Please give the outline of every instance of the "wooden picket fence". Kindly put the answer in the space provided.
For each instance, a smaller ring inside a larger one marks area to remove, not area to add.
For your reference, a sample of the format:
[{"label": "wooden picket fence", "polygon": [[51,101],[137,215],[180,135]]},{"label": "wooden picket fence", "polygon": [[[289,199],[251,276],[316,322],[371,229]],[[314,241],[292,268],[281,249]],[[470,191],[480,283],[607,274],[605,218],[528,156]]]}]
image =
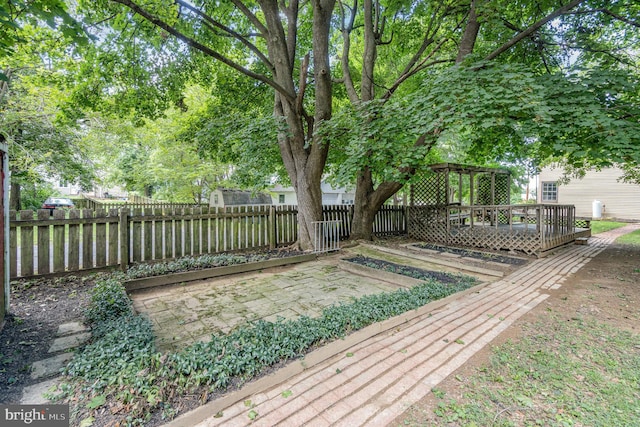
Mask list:
[{"label": "wooden picket fence", "polygon": [[199,205],[191,203],[184,203],[162,202],[156,201],[138,196],[130,197],[128,201],[122,201],[107,199],[96,199],[85,195],[83,198],[74,201],[76,208],[80,209],[103,210],[108,211],[112,209],[128,209],[130,210],[138,208],[145,209],[159,209],[193,208],[200,207],[205,208],[209,205]]},{"label": "wooden picket fence", "polygon": [[[158,261],[203,254],[275,248],[292,244],[297,240],[297,207],[263,205],[220,208],[181,208],[158,206],[150,208],[118,209],[55,210],[51,216],[49,210],[10,212],[10,278],[36,276],[120,266],[125,270],[130,263]],[[379,211],[374,224],[374,233],[378,235],[406,234],[405,209],[398,206],[385,206]],[[323,206],[324,220],[340,220],[340,238],[349,238],[353,213],[351,206]]]}]

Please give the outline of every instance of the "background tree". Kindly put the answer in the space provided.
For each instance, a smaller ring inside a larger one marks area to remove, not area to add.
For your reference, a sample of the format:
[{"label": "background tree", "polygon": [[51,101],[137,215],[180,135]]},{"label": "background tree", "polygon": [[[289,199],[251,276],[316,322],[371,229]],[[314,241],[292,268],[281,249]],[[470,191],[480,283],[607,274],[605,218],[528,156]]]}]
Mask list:
[{"label": "background tree", "polygon": [[168,201],[190,203],[208,203],[208,197],[212,188],[223,183],[229,177],[230,165],[218,161],[218,156],[210,155],[206,157],[199,155],[200,145],[194,123],[201,123],[203,114],[209,110],[212,98],[204,88],[197,86],[190,86],[185,90],[182,110],[171,106],[157,119],[136,119],[133,115],[128,118],[99,114],[95,114],[90,118],[85,119],[83,142],[91,151],[94,165],[104,174],[100,179],[102,186],[120,186],[131,192]]},{"label": "background tree", "polygon": [[79,138],[75,124],[60,120],[61,106],[67,95],[61,82],[65,74],[52,65],[59,61],[67,61],[68,38],[58,31],[44,26],[24,23],[20,28],[15,28],[16,36],[30,42],[11,47],[13,55],[0,57],[0,69],[5,70],[6,81],[0,82],[0,137],[8,143],[10,160],[11,184],[10,207],[15,209],[40,207],[46,195],[39,202],[30,196],[28,205],[22,207],[21,190],[25,185],[35,194],[39,194],[38,189],[48,180],[61,180],[75,183],[85,187],[90,187],[92,176],[90,164],[79,147]]}]

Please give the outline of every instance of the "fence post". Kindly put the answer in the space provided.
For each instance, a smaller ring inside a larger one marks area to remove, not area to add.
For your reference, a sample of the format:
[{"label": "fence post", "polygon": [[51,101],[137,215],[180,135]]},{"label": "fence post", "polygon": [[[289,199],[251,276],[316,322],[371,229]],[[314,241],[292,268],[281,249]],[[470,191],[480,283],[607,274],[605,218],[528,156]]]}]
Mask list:
[{"label": "fence post", "polygon": [[127,271],[129,260],[129,237],[128,216],[129,210],[125,208],[120,210],[119,220],[120,236],[120,262],[122,271],[125,272]]},{"label": "fence post", "polygon": [[277,245],[276,238],[276,209],[274,205],[270,206],[268,221],[268,225],[269,249],[275,249]]},{"label": "fence post", "polygon": [[[402,226],[400,227],[403,234],[408,234],[408,207],[405,203],[402,207],[402,216],[401,220],[402,222]],[[471,226],[473,223],[473,215],[470,216],[471,222]]]},{"label": "fence post", "polygon": [[10,210],[9,215],[8,221],[15,226],[10,228],[9,248],[10,252],[9,256],[10,266],[10,278],[14,278],[17,277],[17,250],[18,246],[17,237],[17,232],[18,228],[16,222],[16,210]]},{"label": "fence post", "polygon": [[[41,225],[36,228],[37,232],[38,260],[37,266],[38,270],[38,274],[46,274],[50,272],[50,241],[52,233],[50,233],[50,227],[47,222],[50,218],[50,211],[47,209],[39,209],[37,212],[37,218]],[[53,212],[58,214],[58,209]]]}]

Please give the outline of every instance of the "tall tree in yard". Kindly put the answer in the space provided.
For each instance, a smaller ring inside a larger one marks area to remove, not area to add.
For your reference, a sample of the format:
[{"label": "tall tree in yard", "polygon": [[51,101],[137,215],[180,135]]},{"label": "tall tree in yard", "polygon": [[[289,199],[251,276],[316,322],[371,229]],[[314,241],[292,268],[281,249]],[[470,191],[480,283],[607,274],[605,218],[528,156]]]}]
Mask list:
[{"label": "tall tree in yard", "polygon": [[[175,36],[194,50],[223,63],[235,70],[274,89],[273,111],[282,121],[286,129],[277,134],[281,157],[297,194],[299,207],[299,243],[304,248],[311,248],[310,234],[312,221],[320,220],[322,216],[320,183],[329,148],[315,136],[316,126],[331,117],[333,95],[330,63],[329,38],[335,0],[315,0],[304,7],[296,0],[288,3],[269,1],[249,2],[235,1],[219,3],[212,2],[194,3],[178,0],[170,5],[162,2],[138,3],[128,0],[112,0],[125,6],[139,16],[158,27],[163,34]],[[313,100],[309,101],[309,93],[313,94]],[[313,88],[308,87],[313,80]]]},{"label": "tall tree in yard", "polygon": [[[394,3],[364,1],[361,20],[356,19],[356,1],[351,9],[343,5],[343,28],[342,73],[347,93],[353,106],[368,104],[349,125],[349,158],[341,168],[354,171],[357,184],[352,238],[371,238],[373,219],[380,206],[409,180],[424,163],[425,157],[435,148],[457,139],[458,158],[495,161],[499,158],[559,155],[564,148],[563,144],[573,143],[592,130],[597,119],[612,125],[609,111],[590,92],[597,84],[585,85],[575,77],[572,85],[558,63],[563,54],[579,56],[580,49],[591,49],[595,41],[579,34],[602,22],[597,15],[610,17],[615,14],[599,3],[577,0],[562,2],[510,2],[473,0],[464,2],[428,2],[411,4],[412,13],[406,19],[398,18],[409,9],[394,10]],[[351,54],[350,43],[356,28],[363,33],[362,66],[358,68]],[[582,124],[574,132],[567,127],[577,111],[586,112]],[[626,158],[632,157],[633,141],[638,142],[637,121],[635,136],[624,140]],[[330,130],[334,142],[339,139],[340,125],[335,123]],[[359,69],[360,84],[357,92],[352,77]],[[623,7],[624,13],[637,14],[637,9]],[[410,38],[414,25],[418,26],[418,37]],[[393,27],[389,22],[391,18],[406,28]],[[393,58],[401,65],[394,70],[393,63],[385,58]],[[603,56],[613,48],[601,45]],[[592,110],[598,110],[597,118],[590,122]],[[591,56],[592,65],[598,62],[598,54]],[[459,144],[464,138],[469,142],[465,147]],[[623,23],[616,14],[615,25]],[[403,44],[416,47],[403,50]],[[527,147],[526,140],[537,142]],[[542,70],[536,76],[531,69]],[[637,33],[627,41],[637,40]],[[635,23],[625,22],[632,29]],[[619,117],[627,113],[619,110]]]},{"label": "tall tree in yard", "polygon": [[[322,218],[320,183],[328,159],[337,173],[357,182],[353,237],[370,239],[374,215],[382,204],[416,173],[429,153],[459,137],[468,137],[467,150],[493,155],[475,135],[479,131],[507,143],[488,143],[500,147],[502,153],[526,155],[520,144],[550,155],[553,150],[543,144],[542,137],[560,137],[567,141],[587,132],[584,126],[572,134],[558,130],[567,126],[558,114],[572,107],[558,97],[552,105],[539,95],[551,92],[553,79],[539,79],[522,66],[511,68],[503,64],[516,61],[551,75],[562,68],[560,58],[566,54],[570,63],[581,48],[588,48],[592,65],[611,50],[611,46],[596,45],[592,28],[611,28],[613,32],[636,25],[637,7],[610,2],[581,0],[561,1],[542,0],[529,2],[465,0],[426,1],[334,0],[283,0],[171,1],[102,0],[100,18],[111,18],[120,29],[134,27],[161,43],[171,35],[194,51],[273,89],[273,111],[278,123],[277,139],[281,157],[299,199],[299,244],[306,249],[311,247],[311,222]],[[456,86],[443,88],[438,84],[459,85],[467,92],[461,93]],[[534,132],[547,127],[556,132]],[[84,7],[93,11],[97,6],[93,3]],[[576,88],[560,86],[570,92]]]}]

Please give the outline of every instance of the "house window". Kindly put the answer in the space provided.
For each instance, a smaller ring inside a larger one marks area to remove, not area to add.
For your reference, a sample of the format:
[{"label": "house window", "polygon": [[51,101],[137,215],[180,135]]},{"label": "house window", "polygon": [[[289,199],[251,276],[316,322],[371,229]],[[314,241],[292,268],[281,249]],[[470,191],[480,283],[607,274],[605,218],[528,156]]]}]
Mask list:
[{"label": "house window", "polygon": [[542,182],[542,202],[558,202],[558,196],[557,183],[555,182]]},{"label": "house window", "polygon": [[219,194],[214,194],[214,205],[218,205],[219,200],[218,195]]},{"label": "house window", "polygon": [[64,180],[61,180],[59,186],[61,188],[67,188],[69,186],[68,181]]},{"label": "house window", "polygon": [[285,202],[285,194],[279,194],[279,204],[284,204]]}]

